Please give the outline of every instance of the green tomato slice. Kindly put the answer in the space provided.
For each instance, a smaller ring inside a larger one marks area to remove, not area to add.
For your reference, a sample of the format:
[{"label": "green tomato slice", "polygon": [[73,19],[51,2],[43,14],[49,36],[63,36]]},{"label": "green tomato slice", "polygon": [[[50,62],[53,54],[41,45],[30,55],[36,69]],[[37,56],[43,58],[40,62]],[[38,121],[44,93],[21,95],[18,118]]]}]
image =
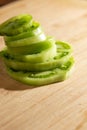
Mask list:
[{"label": "green tomato slice", "polygon": [[7,67],[7,71],[10,76],[16,80],[20,81],[21,82],[29,85],[36,86],[46,85],[48,84],[62,81],[68,78],[70,75],[73,69],[72,70],[74,62],[73,58],[70,58],[70,59],[59,68],[59,67],[52,70],[50,70],[42,72],[32,72],[34,73],[30,72],[20,71],[16,71],[12,69]]},{"label": "green tomato slice", "polygon": [[[45,50],[49,49],[53,46],[54,47],[53,43],[54,45],[55,43],[54,39],[50,38],[47,38],[46,40],[36,43],[38,44],[34,43],[36,44],[31,44],[27,46],[13,47],[8,47],[7,49],[11,56],[12,54],[14,58],[18,59],[18,58],[22,60],[23,59],[25,58],[23,57],[30,57],[32,56],[27,56],[27,55],[39,53]],[[54,50],[54,48],[52,49]],[[54,53],[54,51],[52,52]],[[56,52],[56,49],[55,50]]]},{"label": "green tomato slice", "polygon": [[51,38],[45,41],[46,42],[45,49],[44,49],[39,53],[34,54],[36,53],[28,55],[12,55],[14,56],[10,55],[9,56],[11,57],[16,59],[14,60],[21,61],[32,63],[36,63],[45,62],[45,61],[53,59],[56,55],[56,47],[54,39]]},{"label": "green tomato slice", "polygon": [[[3,51],[5,52],[3,54],[6,65],[15,70],[19,70],[32,71],[43,71],[53,69],[63,64],[68,61],[72,54],[72,50],[71,46],[67,43],[61,41],[57,41],[56,43],[57,49],[57,53],[55,57],[50,60],[50,59],[47,61],[39,63],[38,62],[36,63],[32,63],[28,62],[28,58],[30,57],[24,57],[24,59],[21,58],[23,57],[19,58],[23,60],[21,61],[17,61],[19,60],[13,59],[15,58],[10,56],[12,55],[9,56],[7,53],[7,51]],[[60,48],[58,47],[59,45],[60,47]],[[43,59],[43,54],[42,57]],[[67,46],[67,50],[66,48]],[[63,50],[64,48],[64,52]],[[26,63],[25,61],[26,59]]]},{"label": "green tomato slice", "polygon": [[69,60],[70,56],[71,58],[71,53],[69,52],[65,53],[67,52],[62,52],[61,54],[60,52],[60,57],[62,58],[53,58],[53,60],[49,60],[44,62],[39,63],[35,63],[23,62],[8,58],[10,56],[5,57],[7,56],[4,57],[4,61],[7,66],[15,70],[18,70],[23,71],[21,70],[25,71],[29,71],[34,72],[43,71],[50,70],[62,65],[62,64],[68,60]]},{"label": "green tomato slice", "polygon": [[5,36],[3,35],[10,36],[17,35],[21,33],[25,32],[30,29],[30,28],[32,25],[33,20],[31,15],[25,14],[21,14],[23,15],[16,16],[9,19],[5,22],[1,24],[0,25],[0,35],[2,35]]},{"label": "green tomato slice", "polygon": [[20,39],[24,39],[29,37],[39,35],[37,34],[43,33],[43,32],[42,28],[38,22],[33,22],[32,26],[31,27],[28,31],[22,33],[14,36],[4,36],[4,41],[5,39],[6,43],[12,42]]},{"label": "green tomato slice", "polygon": [[[59,56],[64,55],[65,52],[72,52],[72,48],[71,45],[65,42],[59,41],[55,42],[53,38],[52,37],[48,37],[50,38],[46,38],[48,39],[44,42],[49,43],[47,44],[51,46],[47,46],[47,50],[45,50],[39,53],[30,55],[19,55],[15,56],[17,55],[13,56],[16,60],[21,61],[33,63],[44,62],[48,60],[53,59],[55,57],[56,60],[58,56],[59,59]],[[61,52],[64,52],[62,55]],[[38,47],[37,48],[38,50]]]},{"label": "green tomato slice", "polygon": [[44,33],[39,33],[41,34],[29,37],[26,38],[13,41],[7,42],[6,37],[4,38],[5,42],[5,44],[9,47],[16,47],[25,46],[37,43],[41,41],[46,40],[46,37]]}]

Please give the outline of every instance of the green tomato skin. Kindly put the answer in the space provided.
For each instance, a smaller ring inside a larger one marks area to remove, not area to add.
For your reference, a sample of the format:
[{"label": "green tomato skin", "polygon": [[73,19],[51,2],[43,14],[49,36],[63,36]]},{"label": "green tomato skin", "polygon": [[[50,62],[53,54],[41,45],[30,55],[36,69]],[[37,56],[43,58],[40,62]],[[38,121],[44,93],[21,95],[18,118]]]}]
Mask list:
[{"label": "green tomato skin", "polygon": [[33,22],[32,17],[31,15],[25,14],[23,15],[16,16],[14,17],[9,19],[5,22],[1,24],[0,25],[0,35],[7,36],[12,36],[17,35],[21,33],[25,32],[31,28],[29,27],[31,27]]}]

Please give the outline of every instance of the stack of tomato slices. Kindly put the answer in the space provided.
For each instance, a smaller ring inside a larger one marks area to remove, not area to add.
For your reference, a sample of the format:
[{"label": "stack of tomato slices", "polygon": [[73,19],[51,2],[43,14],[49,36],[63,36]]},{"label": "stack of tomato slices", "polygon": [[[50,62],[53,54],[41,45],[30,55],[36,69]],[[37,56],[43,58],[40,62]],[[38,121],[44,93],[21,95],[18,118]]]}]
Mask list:
[{"label": "stack of tomato slices", "polygon": [[27,14],[23,14],[23,15],[16,16],[12,18],[9,19],[5,22],[0,25],[0,35],[5,37],[4,38],[6,47],[0,52],[0,54],[3,58],[8,74],[15,79],[29,85],[33,85],[36,86],[50,84],[56,82],[62,81],[69,77],[73,69],[74,62],[74,58],[72,56],[72,47],[68,43],[60,41],[56,41],[53,37],[45,35],[40,23],[37,22],[33,20],[32,16]]}]

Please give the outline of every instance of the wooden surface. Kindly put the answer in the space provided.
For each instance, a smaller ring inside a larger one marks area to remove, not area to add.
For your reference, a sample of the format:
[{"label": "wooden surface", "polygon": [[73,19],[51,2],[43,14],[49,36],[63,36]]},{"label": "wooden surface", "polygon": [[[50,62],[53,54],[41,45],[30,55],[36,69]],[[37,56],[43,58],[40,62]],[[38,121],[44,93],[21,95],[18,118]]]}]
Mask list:
[{"label": "wooden surface", "polygon": [[[58,39],[70,42],[72,44],[74,51],[74,56],[76,61],[75,66],[75,70],[71,77],[67,80],[63,82],[45,86],[34,88],[20,83],[10,78],[7,74],[3,63],[0,58],[0,130],[87,130],[87,1],[75,0],[72,1],[68,0],[27,0],[23,0],[0,8],[0,23],[9,18],[15,15],[23,13],[29,13],[33,15],[35,19],[39,21],[42,25],[46,34],[51,35]],[[0,37],[0,51],[4,46],[3,39]]]},{"label": "wooden surface", "polygon": [[13,1],[14,0],[0,0],[0,6],[7,4]]}]

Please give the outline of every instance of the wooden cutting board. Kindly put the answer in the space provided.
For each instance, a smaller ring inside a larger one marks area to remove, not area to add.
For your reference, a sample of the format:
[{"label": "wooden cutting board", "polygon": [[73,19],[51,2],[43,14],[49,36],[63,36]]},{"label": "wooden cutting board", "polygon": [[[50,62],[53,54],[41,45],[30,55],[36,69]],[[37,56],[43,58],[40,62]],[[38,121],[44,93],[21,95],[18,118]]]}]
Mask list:
[{"label": "wooden cutting board", "polygon": [[[53,35],[57,39],[69,42],[71,43],[73,47],[75,60],[76,60],[74,73],[72,75],[69,79],[63,82],[45,86],[34,88],[30,86],[25,85],[14,80],[9,77],[6,72],[5,67],[2,60],[0,58],[0,130],[87,130],[87,1],[75,0],[70,1],[70,0],[33,0],[21,0],[2,7],[0,7],[0,23],[13,16],[23,13],[28,13],[32,14],[34,18],[42,24],[44,30],[47,35]],[[4,43],[2,38],[0,36],[0,51],[4,47]]]}]

